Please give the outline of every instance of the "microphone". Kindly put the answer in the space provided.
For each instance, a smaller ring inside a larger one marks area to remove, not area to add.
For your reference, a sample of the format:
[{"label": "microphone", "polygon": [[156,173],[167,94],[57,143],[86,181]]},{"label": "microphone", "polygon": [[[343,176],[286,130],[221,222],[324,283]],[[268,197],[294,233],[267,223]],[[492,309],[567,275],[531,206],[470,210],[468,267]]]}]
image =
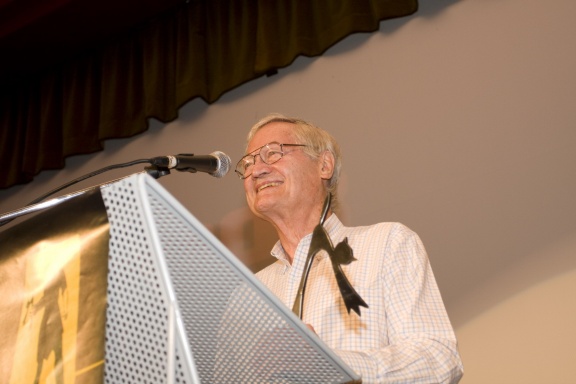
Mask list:
[{"label": "microphone", "polygon": [[215,177],[220,178],[227,174],[230,168],[231,160],[229,156],[224,153],[219,151],[215,151],[209,155],[202,155],[196,156],[193,154],[184,154],[164,156],[157,157],[150,159],[150,163],[155,166],[186,172],[196,173],[197,172],[205,172]]}]

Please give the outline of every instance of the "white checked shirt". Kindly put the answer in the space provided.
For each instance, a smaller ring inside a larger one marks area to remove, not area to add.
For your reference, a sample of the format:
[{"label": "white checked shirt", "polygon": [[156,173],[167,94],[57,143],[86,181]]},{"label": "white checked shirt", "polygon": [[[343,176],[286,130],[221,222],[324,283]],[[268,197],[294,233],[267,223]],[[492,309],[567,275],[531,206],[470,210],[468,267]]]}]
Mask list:
[{"label": "white checked shirt", "polygon": [[[360,307],[361,317],[352,311],[348,314],[340,294],[328,254],[323,250],[316,255],[308,278],[303,309],[303,321],[312,325],[321,339],[331,348],[354,370],[361,375],[364,383],[457,383],[462,375],[463,369],[457,346],[457,342],[443,303],[425,250],[417,234],[399,223],[384,223],[363,227],[346,228],[333,213],[324,224],[334,246],[347,238],[357,260],[342,268],[349,281],[370,308]],[[270,253],[279,260],[257,273],[257,277],[288,307],[292,308],[300,282],[312,236],[311,233],[300,241],[294,256],[294,261],[291,266],[279,241]]]}]

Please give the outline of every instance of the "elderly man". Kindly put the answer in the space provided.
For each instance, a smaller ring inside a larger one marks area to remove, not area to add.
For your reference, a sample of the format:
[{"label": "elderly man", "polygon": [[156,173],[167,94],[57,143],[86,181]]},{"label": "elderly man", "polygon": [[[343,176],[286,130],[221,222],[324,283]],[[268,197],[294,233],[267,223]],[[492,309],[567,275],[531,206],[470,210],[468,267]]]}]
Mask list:
[{"label": "elderly man", "polygon": [[[323,226],[334,245],[347,239],[356,260],[342,267],[348,280],[369,307],[361,309],[361,315],[347,309],[337,285],[329,256],[323,250],[316,255],[309,272],[303,306],[303,321],[353,369],[361,375],[363,382],[408,383],[457,383],[462,375],[462,365],[457,348],[457,342],[442,301],[424,247],[416,234],[400,223],[383,223],[362,227],[345,227],[330,208]],[[246,154],[237,164],[236,171],[243,180],[248,205],[253,213],[273,225],[279,238],[271,253],[278,261],[257,273],[257,277],[288,307],[292,308],[301,280],[314,229],[323,215],[327,193],[332,195],[332,208],[337,202],[336,192],[341,164],[340,151],[337,143],[327,132],[303,120],[272,114],[259,121],[249,132]]]}]

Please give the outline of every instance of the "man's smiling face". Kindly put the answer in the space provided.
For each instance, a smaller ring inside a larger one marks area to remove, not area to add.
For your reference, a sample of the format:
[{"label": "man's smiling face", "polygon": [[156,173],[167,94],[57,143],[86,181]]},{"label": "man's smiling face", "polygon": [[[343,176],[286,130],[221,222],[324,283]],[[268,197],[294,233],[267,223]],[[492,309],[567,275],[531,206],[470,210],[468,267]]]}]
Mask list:
[{"label": "man's smiling face", "polygon": [[[284,151],[284,156],[274,164],[265,164],[260,157],[256,156],[255,163],[252,167],[252,174],[244,180],[244,186],[249,207],[257,216],[270,221],[280,217],[286,217],[296,211],[306,210],[306,206],[318,199],[313,198],[318,194],[325,195],[320,169],[320,162],[307,155],[301,147],[293,147],[285,146]],[[283,144],[303,144],[296,141],[293,131],[295,125],[285,122],[272,122],[261,128],[252,138],[247,149],[248,154],[271,142],[277,142]]]}]

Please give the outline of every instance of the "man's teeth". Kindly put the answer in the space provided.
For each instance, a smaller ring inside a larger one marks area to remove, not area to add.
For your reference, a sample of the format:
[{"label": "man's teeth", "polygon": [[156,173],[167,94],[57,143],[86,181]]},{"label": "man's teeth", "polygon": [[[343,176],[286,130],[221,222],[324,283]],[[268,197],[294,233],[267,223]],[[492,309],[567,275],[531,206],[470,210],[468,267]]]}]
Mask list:
[{"label": "man's teeth", "polygon": [[273,182],[275,183],[268,183],[263,185],[258,188],[258,192],[268,187],[277,186],[281,184],[277,182]]}]

